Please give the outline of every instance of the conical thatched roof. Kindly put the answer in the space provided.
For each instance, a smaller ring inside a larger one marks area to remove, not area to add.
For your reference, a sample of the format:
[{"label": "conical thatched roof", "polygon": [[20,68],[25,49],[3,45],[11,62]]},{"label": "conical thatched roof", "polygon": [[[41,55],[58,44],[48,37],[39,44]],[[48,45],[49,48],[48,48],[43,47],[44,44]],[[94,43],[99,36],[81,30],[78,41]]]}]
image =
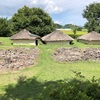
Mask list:
[{"label": "conical thatched roof", "polygon": [[58,30],[55,31],[43,37],[42,38],[43,41],[67,41],[65,40],[70,41],[75,40],[69,36],[70,35],[65,34],[62,32]]},{"label": "conical thatched roof", "polygon": [[100,40],[100,34],[96,32],[93,31],[89,33],[81,36],[76,39],[81,40],[86,40],[91,41],[96,40]]},{"label": "conical thatched roof", "polygon": [[39,38],[39,36],[37,35],[31,34],[28,30],[24,29],[22,30],[18,33],[13,35],[13,36],[10,37],[11,40],[22,40],[20,39],[27,40],[33,40]]}]

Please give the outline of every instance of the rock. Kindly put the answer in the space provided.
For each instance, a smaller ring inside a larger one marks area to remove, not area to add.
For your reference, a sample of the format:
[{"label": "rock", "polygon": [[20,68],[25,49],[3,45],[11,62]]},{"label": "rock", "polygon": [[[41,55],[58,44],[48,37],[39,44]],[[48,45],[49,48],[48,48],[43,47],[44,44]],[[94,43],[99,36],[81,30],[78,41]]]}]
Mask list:
[{"label": "rock", "polygon": [[14,69],[17,70],[15,69],[19,69],[30,66],[30,65],[34,65],[35,60],[37,57],[39,51],[35,48],[15,48],[15,49],[1,50],[0,51],[0,70],[4,69],[2,70],[7,69],[12,69],[10,70]]},{"label": "rock", "polygon": [[66,62],[71,62],[76,61],[87,60],[100,61],[100,48],[89,48],[84,50],[77,48],[60,48],[58,49],[54,52],[53,57],[55,60],[59,61],[63,62],[61,61]]}]

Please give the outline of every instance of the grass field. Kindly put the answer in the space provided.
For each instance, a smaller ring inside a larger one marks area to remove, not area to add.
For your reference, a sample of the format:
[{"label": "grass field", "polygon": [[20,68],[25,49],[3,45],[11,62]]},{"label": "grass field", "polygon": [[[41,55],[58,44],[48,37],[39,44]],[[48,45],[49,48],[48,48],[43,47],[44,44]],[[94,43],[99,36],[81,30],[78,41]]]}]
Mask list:
[{"label": "grass field", "polygon": [[[34,66],[32,66],[28,68],[22,69],[24,70],[16,71],[0,72],[0,94],[6,93],[5,92],[5,87],[9,84],[16,84],[17,80],[18,80],[19,76],[26,76],[28,78],[32,78],[33,76],[36,77],[39,82],[42,82],[46,80],[47,81],[53,81],[63,79],[68,79],[74,77],[74,73],[69,70],[73,70],[78,72],[82,72],[82,75],[87,76],[85,77],[89,79],[92,78],[94,76],[96,76],[96,78],[100,78],[100,62],[85,61],[79,62],[69,63],[71,62],[67,63],[60,63],[55,61],[54,62],[52,58],[52,54],[55,50],[56,49],[62,47],[77,47],[81,48],[96,47],[100,47],[100,45],[87,45],[80,43],[76,43],[78,42],[74,41],[74,45],[43,45],[43,44],[38,46],[37,48],[41,51],[40,52],[37,62],[38,63]],[[11,45],[11,40],[10,42],[9,38],[0,38],[0,41],[4,41],[4,45],[2,45],[1,44],[0,49],[5,49],[17,47],[15,46]],[[31,47],[33,46],[29,46],[27,47]],[[18,47],[20,46],[16,46]]]},{"label": "grass field", "polygon": [[[76,31],[76,35],[80,36],[81,35],[87,34],[87,31]],[[63,32],[69,35],[70,35],[74,34],[72,30],[60,30]]]}]

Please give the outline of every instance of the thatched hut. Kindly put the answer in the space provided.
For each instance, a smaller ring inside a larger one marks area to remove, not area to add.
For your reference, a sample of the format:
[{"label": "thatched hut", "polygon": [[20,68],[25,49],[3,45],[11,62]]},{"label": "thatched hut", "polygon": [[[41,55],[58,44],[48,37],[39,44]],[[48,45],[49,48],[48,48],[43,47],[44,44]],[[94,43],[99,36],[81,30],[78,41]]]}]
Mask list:
[{"label": "thatched hut", "polygon": [[93,31],[89,33],[81,36],[77,38],[77,41],[80,42],[87,44],[100,44],[100,34],[96,32]]},{"label": "thatched hut", "polygon": [[43,41],[48,44],[49,43],[60,43],[71,44],[74,39],[69,36],[70,35],[65,34],[62,32],[58,30],[55,31],[43,37],[42,38]]},{"label": "thatched hut", "polygon": [[33,45],[38,45],[38,39],[41,38],[37,35],[31,34],[28,30],[24,29],[19,32],[20,33],[15,34],[9,38],[13,41],[14,46],[15,45],[28,45],[26,44]]}]

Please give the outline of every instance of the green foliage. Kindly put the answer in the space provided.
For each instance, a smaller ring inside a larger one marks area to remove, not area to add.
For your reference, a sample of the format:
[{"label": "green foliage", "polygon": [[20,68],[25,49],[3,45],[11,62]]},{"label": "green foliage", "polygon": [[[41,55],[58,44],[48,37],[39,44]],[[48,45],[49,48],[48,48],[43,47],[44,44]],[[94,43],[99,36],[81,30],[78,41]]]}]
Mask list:
[{"label": "green foliage", "polygon": [[86,7],[86,8],[83,13],[83,17],[87,19],[87,23],[85,25],[86,29],[87,28],[89,32],[93,31],[100,32],[100,3],[95,3],[91,4],[87,6]]},{"label": "green foliage", "polygon": [[82,30],[83,32],[87,32],[88,30],[84,28]]},{"label": "green foliage", "polygon": [[[1,71],[0,74],[0,94],[6,93],[5,92],[5,86],[7,86],[9,84],[15,84],[16,86],[16,78],[17,80],[19,76],[26,76],[28,78],[35,76],[37,79],[43,82],[46,80],[49,81],[54,81],[59,80],[68,79],[73,77],[73,73],[70,70],[72,69],[77,71],[80,72],[84,73],[84,75],[88,77],[85,78],[91,79],[92,76],[96,76],[98,79],[100,75],[100,62],[90,61],[85,61],[77,62],[69,63],[71,62],[61,63],[57,62],[52,59],[53,56],[52,55],[57,48],[66,47],[66,48],[71,47],[78,47],[82,49],[89,48],[89,47],[94,48],[100,48],[100,45],[88,45],[74,41],[74,44],[72,45],[61,44],[51,45],[53,44],[44,45],[42,44],[35,48],[37,48],[38,48],[40,52],[38,56],[37,62],[36,65],[20,70],[17,71],[9,70],[5,72],[6,71]],[[9,38],[2,38],[1,36],[0,41],[0,42],[4,42],[4,45],[0,45],[0,49],[7,49],[5,50],[16,48],[20,48],[20,46],[15,46],[11,45],[11,40],[10,42]],[[34,92],[32,88],[29,83],[30,88],[27,88],[23,83],[23,86],[21,86],[25,89],[21,90],[21,87],[18,88],[18,92],[17,90],[15,91],[16,97],[20,95],[20,96],[24,94],[25,91],[28,92],[27,90],[30,90],[29,96],[27,95],[29,94],[23,95],[26,97],[32,96],[33,95],[34,96],[33,92]],[[23,46],[23,47],[27,48],[25,47],[30,48],[28,47],[34,48],[33,46]],[[10,95],[13,93],[14,96],[14,90],[11,90]],[[41,92],[41,89],[39,88],[37,88],[41,85],[38,85],[36,90],[35,91],[40,89]],[[20,80],[23,80],[25,78],[20,78]],[[33,82],[32,86],[34,86],[35,82]],[[85,34],[80,32],[79,32],[79,34]],[[38,99],[31,99],[34,100],[40,100]],[[40,93],[39,96],[41,96]],[[22,100],[24,99],[19,99]],[[71,34],[70,32],[69,34]],[[36,91],[35,93],[37,93]],[[4,98],[3,100],[5,100]],[[12,100],[14,100],[13,98]],[[24,100],[26,100],[25,98]],[[31,100],[30,98],[29,100]],[[77,33],[78,35],[78,32]],[[27,82],[28,84],[28,81]],[[23,87],[24,86],[26,87]],[[24,92],[21,92],[22,91]]]},{"label": "green foliage", "polygon": [[87,33],[87,30],[83,31],[77,31],[76,30],[77,34],[73,34],[73,30],[60,30],[66,34],[70,35],[71,37],[76,38]]},{"label": "green foliage", "polygon": [[74,36],[75,39],[76,37],[77,27],[75,25],[72,30],[73,30]]},{"label": "green foliage", "polygon": [[55,23],[55,25],[57,29],[62,28],[63,28],[63,25],[62,25]]},{"label": "green foliage", "polygon": [[94,78],[90,80],[86,80],[85,77],[84,78],[82,74],[81,76],[81,72],[72,71],[76,74],[77,77],[72,79],[68,81],[69,80],[61,80],[56,82],[58,83],[50,85],[45,89],[49,90],[49,93],[47,90],[46,93],[47,91],[49,95],[49,99],[52,100],[99,100],[100,98],[100,79],[96,79],[93,77]]},{"label": "green foliage", "polygon": [[82,27],[75,25],[71,24],[67,24],[63,27],[66,28],[70,28],[72,30],[72,34],[70,34],[71,37],[76,38],[80,35],[75,34],[78,32],[76,31],[82,31],[83,27]]},{"label": "green foliage", "polygon": [[65,23],[64,28],[69,28],[71,29],[75,26],[73,24],[66,24]]},{"label": "green foliage", "polygon": [[[5,92],[4,94],[0,96],[0,100],[100,100],[100,83],[99,79],[95,79],[93,76],[93,79],[89,80],[84,79],[80,77],[80,75],[83,76],[80,74],[75,78],[73,78],[69,80],[65,80],[49,81],[41,82],[36,79],[35,77],[27,79],[25,76],[20,76],[18,80],[16,85],[9,84],[9,85],[5,87]],[[80,73],[81,72],[76,72],[76,74]],[[94,78],[94,82],[93,80]]]},{"label": "green foliage", "polygon": [[23,6],[25,7],[19,9],[17,13],[15,14],[14,15],[11,20],[12,20],[13,26],[13,31],[16,32],[20,31],[22,29],[26,29],[35,34],[37,34],[41,36],[49,33],[55,29],[55,26],[50,16],[45,12],[41,9],[39,8],[30,8],[26,6]]},{"label": "green foliage", "polygon": [[[66,34],[71,35],[73,34],[73,30],[60,30]],[[83,35],[87,33],[87,30],[83,31],[77,31],[77,34],[75,35],[80,35],[78,36]]]},{"label": "green foliage", "polygon": [[79,31],[82,31],[83,27],[71,24],[65,24],[64,28],[68,28],[72,29],[76,28],[78,32]]},{"label": "green foliage", "polygon": [[11,33],[11,28],[9,22],[6,18],[0,18],[0,36],[7,37],[7,36],[11,36],[12,32]]}]

